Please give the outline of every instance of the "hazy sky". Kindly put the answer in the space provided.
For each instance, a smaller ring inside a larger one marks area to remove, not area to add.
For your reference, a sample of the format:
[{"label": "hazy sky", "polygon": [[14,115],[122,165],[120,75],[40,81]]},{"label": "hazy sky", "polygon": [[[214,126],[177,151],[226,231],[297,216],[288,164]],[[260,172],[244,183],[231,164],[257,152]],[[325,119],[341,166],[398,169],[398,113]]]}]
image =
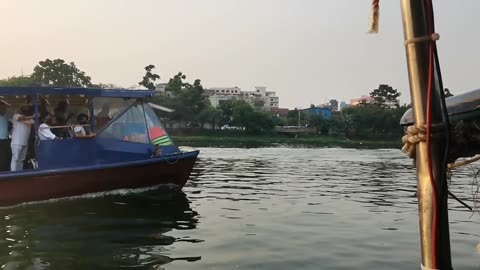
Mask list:
[{"label": "hazy sky", "polygon": [[[410,99],[399,0],[381,0],[380,35],[367,35],[371,0],[119,0],[0,0],[0,78],[30,73],[37,62],[46,58],[59,58],[74,62],[96,82],[113,83],[128,87],[141,80],[144,65],[155,64],[163,82],[180,70],[191,80],[199,78],[206,87],[237,86],[245,90],[252,90],[254,86],[265,86],[278,93],[281,107],[305,107],[312,103],[319,104],[331,99],[346,100],[368,93],[381,83],[388,83],[402,92],[402,103]],[[477,65],[480,59],[478,32],[480,0],[435,0],[437,31],[442,36],[438,44],[445,86],[455,94],[480,88]]]}]

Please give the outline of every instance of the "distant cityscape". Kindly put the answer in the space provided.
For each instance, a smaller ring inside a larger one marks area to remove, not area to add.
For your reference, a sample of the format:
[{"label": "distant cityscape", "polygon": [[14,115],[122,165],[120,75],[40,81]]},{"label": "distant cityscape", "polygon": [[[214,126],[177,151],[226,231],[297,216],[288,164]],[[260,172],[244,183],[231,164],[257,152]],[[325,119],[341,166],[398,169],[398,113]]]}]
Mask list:
[{"label": "distant cityscape", "polygon": [[[212,106],[216,107],[229,100],[244,100],[257,109],[270,112],[279,116],[286,116],[292,109],[280,107],[280,97],[278,97],[275,91],[268,91],[266,86],[257,86],[251,91],[245,91],[238,87],[213,87],[204,89],[204,95],[207,96]],[[363,95],[359,97],[351,99],[349,102],[345,101],[340,102],[334,98],[325,103],[319,104],[307,104],[304,106],[299,106],[298,109],[307,110],[316,114],[321,114],[327,119],[331,117],[333,112],[341,111],[347,108],[357,106],[361,104],[368,104],[375,103],[375,101],[370,95]],[[161,83],[156,85],[156,91],[160,94],[165,94],[166,83]],[[397,107],[401,104],[398,99],[383,104],[392,108]],[[296,108],[292,110],[298,110]]]}]

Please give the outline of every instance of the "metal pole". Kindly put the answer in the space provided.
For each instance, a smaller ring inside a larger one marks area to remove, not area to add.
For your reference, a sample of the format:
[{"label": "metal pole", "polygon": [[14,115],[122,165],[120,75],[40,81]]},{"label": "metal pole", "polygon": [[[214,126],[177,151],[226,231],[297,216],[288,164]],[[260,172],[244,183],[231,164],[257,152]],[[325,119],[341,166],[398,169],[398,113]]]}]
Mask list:
[{"label": "metal pole", "polygon": [[[446,180],[442,157],[445,152],[445,135],[441,132],[431,139],[430,156],[431,160],[429,160],[427,142],[420,142],[416,148],[417,190],[421,243],[422,265],[428,269],[452,269],[451,261],[447,205],[447,193],[445,188]],[[430,41],[409,43],[406,47],[408,71],[409,75],[412,104],[416,126],[424,126],[427,122],[428,79],[429,71],[429,55]],[[427,22],[425,1],[413,0],[401,0],[405,40],[410,40],[415,38],[428,36]],[[442,123],[440,96],[435,90],[432,99],[432,124]],[[429,161],[432,166],[434,184],[432,185],[429,166]],[[435,193],[437,202],[435,207]]]},{"label": "metal pole", "polygon": [[300,121],[301,115],[301,111],[299,107],[298,112],[298,125],[300,128],[301,124],[301,119]]}]

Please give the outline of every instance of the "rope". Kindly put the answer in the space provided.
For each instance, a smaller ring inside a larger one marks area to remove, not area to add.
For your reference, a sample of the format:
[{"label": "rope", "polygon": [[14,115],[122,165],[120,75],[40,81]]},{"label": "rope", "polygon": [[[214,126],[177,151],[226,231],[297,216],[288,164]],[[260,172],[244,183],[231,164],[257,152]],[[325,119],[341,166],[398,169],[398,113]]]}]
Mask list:
[{"label": "rope", "polygon": [[411,39],[405,40],[404,43],[406,45],[413,43],[423,42],[428,41],[432,41],[434,42],[439,40],[440,39],[440,35],[437,33],[433,33],[433,34],[426,36],[413,38]]},{"label": "rope", "polygon": [[459,162],[449,163],[448,166],[449,169],[453,169],[459,167],[468,165],[477,161],[480,160],[480,156],[476,156],[468,160],[466,160]]},{"label": "rope", "polygon": [[372,3],[372,13],[370,21],[370,28],[369,33],[378,33],[379,31],[379,0],[373,0]]},{"label": "rope", "polygon": [[426,127],[424,126],[409,126],[407,129],[406,135],[402,137],[402,142],[404,145],[401,150],[405,153],[407,153],[410,158],[415,158],[416,154],[415,149],[416,144],[427,141],[426,140]]}]

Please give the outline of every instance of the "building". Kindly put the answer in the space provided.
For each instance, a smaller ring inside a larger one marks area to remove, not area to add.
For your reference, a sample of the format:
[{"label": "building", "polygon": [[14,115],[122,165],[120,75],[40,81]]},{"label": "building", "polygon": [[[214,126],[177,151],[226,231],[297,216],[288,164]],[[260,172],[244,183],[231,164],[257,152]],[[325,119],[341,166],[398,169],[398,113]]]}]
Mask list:
[{"label": "building", "polygon": [[209,99],[212,106],[215,107],[219,106],[222,102],[229,100],[238,100],[242,99],[241,90],[240,88],[236,87],[227,88],[225,87],[219,87],[215,88],[212,88],[204,89],[204,95],[208,96]]},{"label": "building", "polygon": [[301,111],[308,113],[306,114],[320,115],[325,119],[331,119],[332,117],[332,110],[328,109],[330,108],[316,107],[311,107],[309,108],[304,109]]},{"label": "building", "polygon": [[337,100],[333,99],[331,101],[330,99],[329,105],[329,109],[330,107],[331,111],[338,111],[339,109],[338,105],[339,105]]},{"label": "building", "polygon": [[[356,106],[360,104],[375,104],[377,103],[375,99],[373,97],[365,95],[362,95],[360,98],[354,99],[351,100],[351,106]],[[396,100],[386,100],[382,105],[389,108],[395,108],[399,107],[400,103],[398,99],[394,99]]]},{"label": "building", "polygon": [[362,95],[360,98],[352,99],[350,105],[352,106],[356,106],[360,104],[367,104],[375,102],[373,101],[375,100],[371,97],[367,95]]},{"label": "building", "polygon": [[280,118],[287,118],[288,114],[289,111],[291,111],[287,108],[272,108],[271,110],[272,114]]},{"label": "building", "polygon": [[210,101],[211,105],[215,107],[220,105],[223,101],[230,100],[243,100],[255,107],[262,110],[269,111],[273,109],[278,108],[279,104],[279,97],[276,96],[276,92],[272,91],[267,91],[267,87],[255,87],[255,91],[243,91],[237,87],[230,88],[222,87],[215,88],[209,88],[204,90],[204,94],[207,95]]},{"label": "building", "polygon": [[351,106],[352,105],[345,103],[347,102],[343,101],[340,103],[340,111],[341,111]]}]

